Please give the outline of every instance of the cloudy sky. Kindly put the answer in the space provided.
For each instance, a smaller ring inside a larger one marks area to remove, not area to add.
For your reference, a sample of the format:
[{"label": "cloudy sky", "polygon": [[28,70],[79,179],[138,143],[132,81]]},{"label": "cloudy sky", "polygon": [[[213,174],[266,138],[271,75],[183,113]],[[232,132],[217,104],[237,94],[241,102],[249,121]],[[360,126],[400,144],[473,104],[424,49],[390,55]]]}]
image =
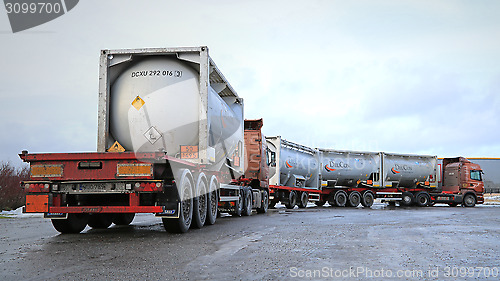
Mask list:
[{"label": "cloudy sky", "polygon": [[316,147],[436,155],[441,156],[500,157],[500,1],[421,1],[390,0],[382,1],[133,1],[96,1],[84,0],[68,13],[46,24],[21,32],[13,34],[4,8],[0,8],[0,115],[2,127],[0,142],[0,160],[19,164],[17,153],[24,149],[34,152],[96,151],[99,49],[209,45],[210,54],[238,94],[245,99],[245,118],[264,118],[265,135],[280,135],[289,140]]}]

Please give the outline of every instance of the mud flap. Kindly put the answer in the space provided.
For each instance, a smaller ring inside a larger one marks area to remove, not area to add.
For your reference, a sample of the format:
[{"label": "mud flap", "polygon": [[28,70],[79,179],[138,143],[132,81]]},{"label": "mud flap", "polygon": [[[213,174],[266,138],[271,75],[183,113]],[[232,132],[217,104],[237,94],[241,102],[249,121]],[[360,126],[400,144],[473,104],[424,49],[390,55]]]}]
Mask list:
[{"label": "mud flap", "polygon": [[163,207],[164,211],[160,213],[156,213],[155,215],[156,217],[169,218],[179,218],[180,211],[179,211],[181,206],[180,201],[177,205],[177,207],[173,209],[168,209],[165,207]]},{"label": "mud flap", "polygon": [[47,219],[67,219],[68,217],[68,213],[44,213],[44,218]]}]

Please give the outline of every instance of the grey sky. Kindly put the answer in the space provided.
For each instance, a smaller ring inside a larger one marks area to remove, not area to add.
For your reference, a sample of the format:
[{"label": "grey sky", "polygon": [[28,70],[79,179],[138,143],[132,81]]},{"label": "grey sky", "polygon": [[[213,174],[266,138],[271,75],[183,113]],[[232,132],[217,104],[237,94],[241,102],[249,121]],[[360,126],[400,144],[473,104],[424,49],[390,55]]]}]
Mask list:
[{"label": "grey sky", "polygon": [[245,118],[264,118],[264,134],[280,135],[289,140],[312,146],[345,149],[431,154],[441,156],[500,157],[500,51],[500,1],[221,1],[94,1],[84,0],[67,14],[53,21],[23,32],[12,34],[4,8],[0,12],[0,115],[3,133],[0,142],[0,159],[18,163],[17,153],[24,149],[34,152],[96,151],[98,72],[99,49],[192,46],[207,45],[214,60],[240,96],[245,98]]}]

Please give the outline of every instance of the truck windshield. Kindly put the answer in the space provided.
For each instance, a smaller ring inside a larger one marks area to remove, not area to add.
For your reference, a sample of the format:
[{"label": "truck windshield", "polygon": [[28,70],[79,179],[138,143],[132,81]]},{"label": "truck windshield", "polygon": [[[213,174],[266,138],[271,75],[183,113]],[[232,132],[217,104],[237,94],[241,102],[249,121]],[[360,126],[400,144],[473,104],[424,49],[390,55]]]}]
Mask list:
[{"label": "truck windshield", "polygon": [[479,170],[473,170],[471,171],[470,172],[470,178],[473,180],[482,181],[481,171]]}]

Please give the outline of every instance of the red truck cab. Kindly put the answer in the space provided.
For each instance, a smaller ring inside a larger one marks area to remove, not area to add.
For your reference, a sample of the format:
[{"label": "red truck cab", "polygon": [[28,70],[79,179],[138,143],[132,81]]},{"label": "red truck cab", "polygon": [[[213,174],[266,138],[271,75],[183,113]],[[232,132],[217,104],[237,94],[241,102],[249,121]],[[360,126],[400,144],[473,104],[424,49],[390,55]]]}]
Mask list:
[{"label": "red truck cab", "polygon": [[[447,194],[454,195],[446,200],[438,200],[446,198],[437,198],[436,203],[448,203],[451,207],[460,204],[467,207],[472,207],[476,204],[480,204],[484,203],[484,183],[482,177],[483,172],[478,164],[473,163],[463,157],[456,157],[454,158],[444,158],[442,164],[441,178],[442,178],[441,188],[443,194]],[[452,202],[449,201],[453,198]]]}]

